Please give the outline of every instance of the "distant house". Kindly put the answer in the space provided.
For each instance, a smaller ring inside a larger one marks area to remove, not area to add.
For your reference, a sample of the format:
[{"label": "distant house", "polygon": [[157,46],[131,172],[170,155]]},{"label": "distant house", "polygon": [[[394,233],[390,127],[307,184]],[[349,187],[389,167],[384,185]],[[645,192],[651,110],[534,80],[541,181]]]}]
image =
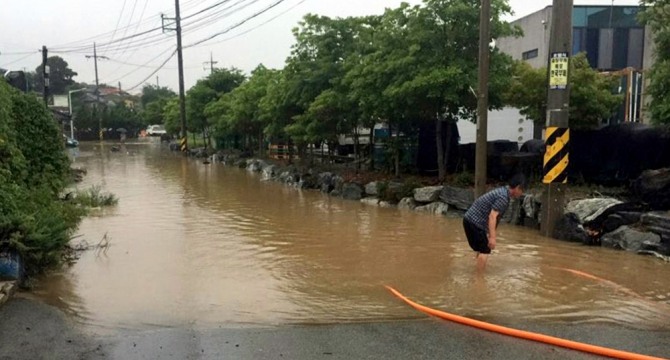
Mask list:
[{"label": "distant house", "polygon": [[99,103],[103,106],[112,107],[122,104],[129,108],[134,108],[138,98],[118,88],[103,85],[98,87],[99,97],[96,93],[96,89],[95,85],[88,85],[82,97],[84,103],[91,104],[97,103],[99,98]]}]

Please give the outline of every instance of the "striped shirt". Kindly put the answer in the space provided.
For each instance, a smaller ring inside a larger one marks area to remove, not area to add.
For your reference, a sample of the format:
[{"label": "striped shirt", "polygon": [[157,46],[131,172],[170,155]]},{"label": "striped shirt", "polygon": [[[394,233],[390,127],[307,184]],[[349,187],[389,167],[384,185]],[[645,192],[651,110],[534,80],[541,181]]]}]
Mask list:
[{"label": "striped shirt", "polygon": [[510,194],[509,190],[506,186],[494,189],[476,199],[465,214],[464,218],[488,233],[488,221],[489,215],[492,210],[498,211],[500,217],[506,210],[510,202]]}]

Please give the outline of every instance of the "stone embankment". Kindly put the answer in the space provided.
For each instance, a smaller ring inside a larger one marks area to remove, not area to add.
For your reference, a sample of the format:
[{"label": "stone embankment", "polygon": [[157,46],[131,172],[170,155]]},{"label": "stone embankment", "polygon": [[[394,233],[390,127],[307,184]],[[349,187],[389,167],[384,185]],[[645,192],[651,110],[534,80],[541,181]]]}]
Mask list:
[{"label": "stone embankment", "polygon": [[[553,236],[558,239],[652,255],[670,262],[670,175],[670,169],[646,171],[634,184],[632,192],[627,199],[617,199],[609,197],[591,197],[569,201],[565,210],[565,216],[561,219]],[[400,181],[373,181],[368,183],[346,182],[341,175],[331,172],[318,172],[311,169],[300,169],[295,166],[282,166],[258,159],[240,159],[232,155],[217,154],[211,157],[213,161],[244,168],[251,172],[258,173],[266,180],[277,181],[293,187],[316,190],[341,198],[362,202],[371,206],[392,207],[444,216],[461,217],[474,200],[473,189],[447,185],[422,187]],[[541,215],[541,195],[530,192],[517,201],[513,202],[501,222],[538,229]]]}]

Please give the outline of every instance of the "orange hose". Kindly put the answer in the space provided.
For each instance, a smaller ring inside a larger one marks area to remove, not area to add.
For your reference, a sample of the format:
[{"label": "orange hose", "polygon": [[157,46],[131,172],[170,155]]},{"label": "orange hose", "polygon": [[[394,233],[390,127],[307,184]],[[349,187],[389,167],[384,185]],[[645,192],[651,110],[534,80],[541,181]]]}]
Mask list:
[{"label": "orange hose", "polygon": [[452,314],[442,311],[430,308],[412,301],[393,288],[386,285],[385,287],[396,296],[414,308],[427,314],[458,323],[502,334],[549,344],[589,353],[616,358],[625,359],[663,359],[655,357],[597,346],[573,341],[550,336],[521,330],[505,327]]}]

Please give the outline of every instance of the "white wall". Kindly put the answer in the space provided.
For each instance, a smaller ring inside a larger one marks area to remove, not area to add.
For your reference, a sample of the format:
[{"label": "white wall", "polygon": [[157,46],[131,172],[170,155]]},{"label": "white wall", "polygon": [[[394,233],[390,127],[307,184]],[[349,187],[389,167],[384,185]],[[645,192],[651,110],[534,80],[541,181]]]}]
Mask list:
[{"label": "white wall", "polygon": [[[518,142],[520,147],[524,142],[532,139],[534,126],[532,120],[528,120],[524,116],[520,114],[517,108],[507,107],[500,110],[492,111],[488,111],[488,124],[487,141],[498,140],[508,140]],[[460,136],[460,144],[472,143],[476,143],[476,124],[466,120],[459,120],[457,124]]]}]

